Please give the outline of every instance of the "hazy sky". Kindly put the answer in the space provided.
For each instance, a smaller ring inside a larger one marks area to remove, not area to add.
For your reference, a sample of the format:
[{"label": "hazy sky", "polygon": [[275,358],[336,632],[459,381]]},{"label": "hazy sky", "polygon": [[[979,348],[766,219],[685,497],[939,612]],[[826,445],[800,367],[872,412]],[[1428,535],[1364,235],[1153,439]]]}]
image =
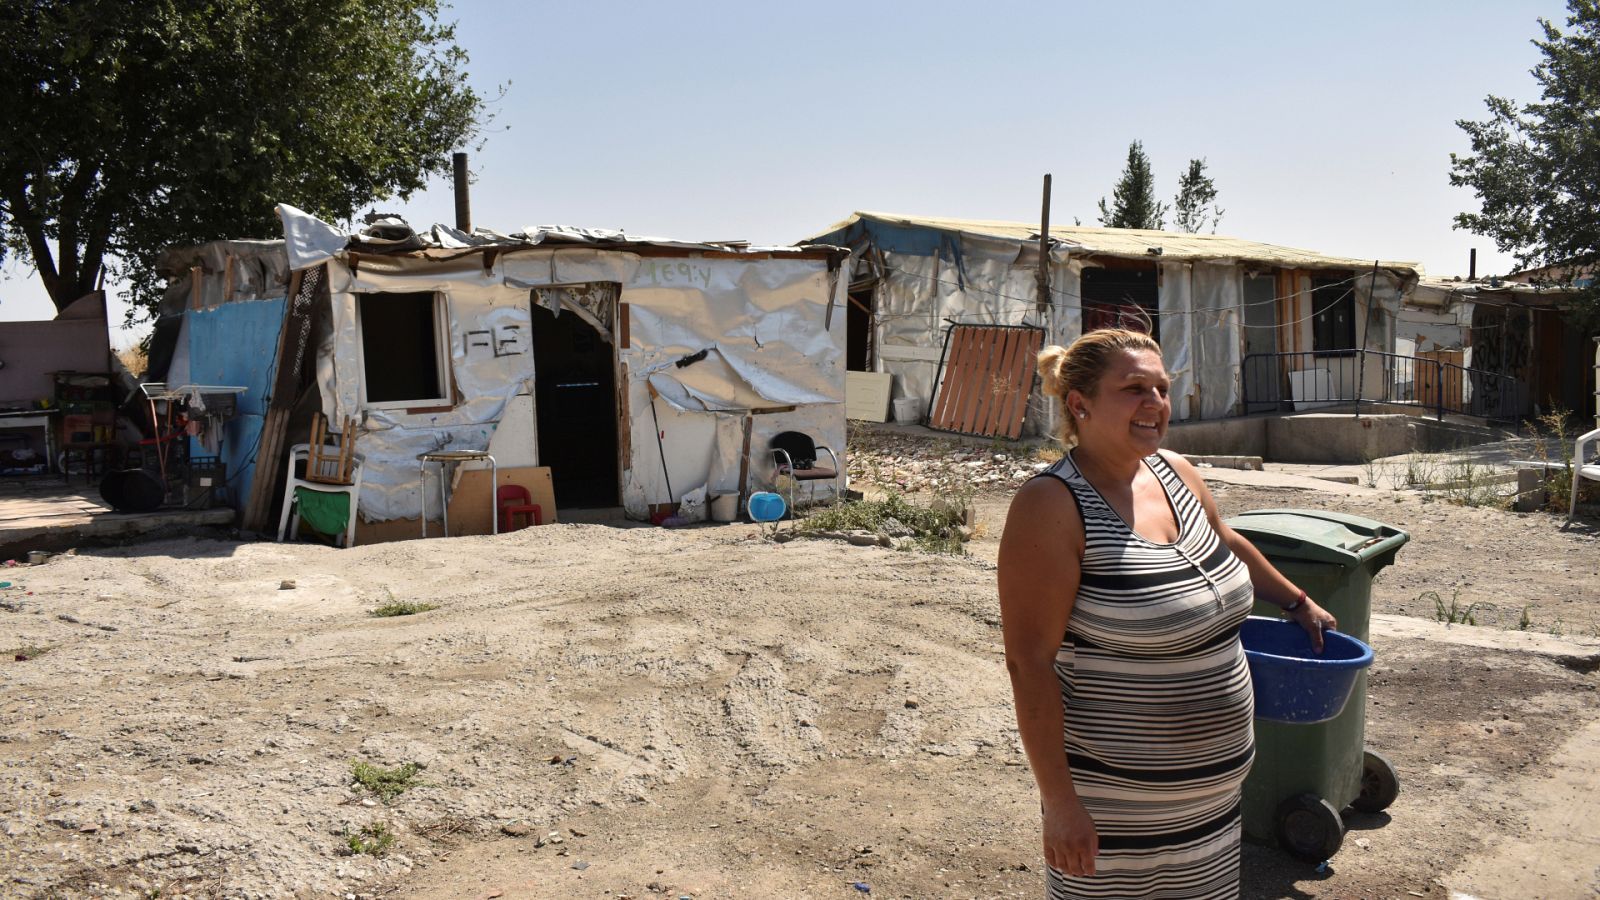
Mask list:
[{"label": "hazy sky", "polygon": [[[504,230],[557,222],[676,238],[792,243],[861,210],[1036,221],[1042,173],[1054,173],[1053,223],[1096,225],[1096,200],[1109,194],[1133,139],[1145,143],[1163,199],[1169,200],[1188,158],[1205,157],[1226,211],[1218,233],[1360,258],[1419,261],[1431,275],[1465,274],[1469,247],[1479,249],[1479,274],[1504,273],[1512,264],[1485,239],[1451,229],[1453,214],[1476,207],[1471,193],[1448,186],[1449,154],[1468,150],[1456,119],[1484,117],[1485,94],[1535,100],[1536,17],[1565,21],[1564,3],[1548,0],[1296,4],[1255,2],[1102,4],[920,3],[790,4],[584,4],[463,0],[453,10],[475,88],[492,99],[493,119],[472,155],[474,224]],[[0,320],[49,318],[52,309],[32,273],[10,264],[0,285]],[[420,228],[454,218],[448,181],[404,202],[380,203]]]}]

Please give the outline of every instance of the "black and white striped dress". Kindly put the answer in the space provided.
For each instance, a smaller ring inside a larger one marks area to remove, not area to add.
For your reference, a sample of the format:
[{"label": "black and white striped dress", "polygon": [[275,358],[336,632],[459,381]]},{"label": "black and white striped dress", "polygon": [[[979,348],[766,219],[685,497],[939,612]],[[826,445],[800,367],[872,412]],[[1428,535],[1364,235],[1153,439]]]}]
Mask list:
[{"label": "black and white striped dress", "polygon": [[1081,582],[1056,663],[1065,712],[1065,748],[1076,790],[1096,826],[1100,849],[1094,877],[1070,877],[1050,868],[1047,879],[1049,900],[1073,898],[1219,898],[1239,896],[1240,789],[1254,757],[1252,687],[1238,632],[1254,600],[1248,571],[1211,528],[1200,501],[1159,453],[1144,460],[1164,487],[1181,532],[1175,544],[1161,544],[1141,538],[1078,471],[1070,453],[1045,473],[1063,480],[1076,500],[1086,530]]}]

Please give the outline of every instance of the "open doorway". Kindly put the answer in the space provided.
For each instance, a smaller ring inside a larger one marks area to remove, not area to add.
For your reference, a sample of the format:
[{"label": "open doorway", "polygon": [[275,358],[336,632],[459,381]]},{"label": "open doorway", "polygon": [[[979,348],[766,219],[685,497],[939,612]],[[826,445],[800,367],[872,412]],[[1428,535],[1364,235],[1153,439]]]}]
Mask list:
[{"label": "open doorway", "polygon": [[608,339],[579,315],[565,310],[560,316],[535,303],[531,310],[536,393],[539,463],[551,469],[556,505],[561,508],[613,507],[619,504],[617,426],[614,351]]},{"label": "open doorway", "polygon": [[874,370],[874,356],[873,337],[875,292],[869,289],[864,291],[851,291],[848,295],[846,326],[846,367],[848,371],[870,372]]},{"label": "open doorway", "polygon": [[1244,338],[1243,386],[1246,402],[1246,413],[1278,409],[1283,393],[1282,386],[1287,377],[1278,353],[1277,285],[1279,280],[1276,271],[1254,272],[1247,272],[1242,282],[1242,294]]}]

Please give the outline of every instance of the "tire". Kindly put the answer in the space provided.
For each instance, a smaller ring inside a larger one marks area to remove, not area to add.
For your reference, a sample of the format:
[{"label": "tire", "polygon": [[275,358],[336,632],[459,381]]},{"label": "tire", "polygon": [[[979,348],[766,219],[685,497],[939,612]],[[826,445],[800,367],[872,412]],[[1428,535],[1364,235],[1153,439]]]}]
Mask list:
[{"label": "tire", "polygon": [[1301,794],[1287,799],[1280,804],[1276,813],[1276,832],[1280,846],[1290,854],[1306,862],[1317,863],[1331,858],[1340,848],[1344,834],[1344,826],[1338,811],[1326,800],[1311,794]]},{"label": "tire", "polygon": [[1397,799],[1400,789],[1397,771],[1387,758],[1372,750],[1364,750],[1360,794],[1350,805],[1356,810],[1365,813],[1375,813],[1386,809]]}]

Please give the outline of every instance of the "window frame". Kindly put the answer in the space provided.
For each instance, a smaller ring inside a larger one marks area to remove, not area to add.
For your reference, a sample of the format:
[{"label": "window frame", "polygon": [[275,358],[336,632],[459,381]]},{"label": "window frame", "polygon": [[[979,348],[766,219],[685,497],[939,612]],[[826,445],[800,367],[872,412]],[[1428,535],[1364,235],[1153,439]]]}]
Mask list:
[{"label": "window frame", "polygon": [[[1096,327],[1115,327],[1128,328],[1135,309],[1148,319],[1150,327],[1148,334],[1159,343],[1161,331],[1161,273],[1159,265],[1142,260],[1130,261],[1097,258],[1092,265],[1085,265],[1080,276],[1079,302],[1082,330],[1088,333],[1091,313],[1108,314],[1115,317],[1115,323]],[[1107,300],[1088,297],[1091,289],[1086,283],[1088,273],[1096,270],[1109,273],[1117,271],[1150,272],[1153,297],[1149,306],[1126,294],[1122,300]]]},{"label": "window frame", "polygon": [[[1323,275],[1313,275],[1310,295],[1312,352],[1317,357],[1333,357],[1354,355],[1358,350],[1357,320],[1358,314],[1358,300],[1352,279],[1353,273],[1346,272]],[[1319,292],[1329,289],[1343,289],[1342,295],[1328,305],[1326,311],[1331,312],[1344,303],[1349,303],[1348,347],[1319,347],[1319,335],[1325,330],[1319,327],[1317,320],[1323,308],[1325,294],[1319,298]],[[1317,281],[1325,281],[1321,286]]]},{"label": "window frame", "polygon": [[365,355],[364,320],[361,300],[367,298],[396,293],[424,293],[407,291],[375,291],[355,294],[356,304],[356,344],[359,373],[359,406],[363,409],[400,409],[454,406],[454,393],[452,349],[448,297],[444,292],[433,291],[435,382],[440,395],[430,398],[370,401],[367,395],[368,376]]}]

